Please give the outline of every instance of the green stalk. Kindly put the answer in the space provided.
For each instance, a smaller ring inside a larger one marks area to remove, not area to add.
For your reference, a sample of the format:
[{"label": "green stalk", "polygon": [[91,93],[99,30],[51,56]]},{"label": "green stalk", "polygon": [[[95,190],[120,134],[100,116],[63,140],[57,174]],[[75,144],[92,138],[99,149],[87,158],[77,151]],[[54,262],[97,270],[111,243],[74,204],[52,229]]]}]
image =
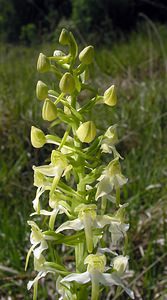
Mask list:
[{"label": "green stalk", "polygon": [[54,230],[54,226],[56,218],[58,212],[57,210],[57,213],[54,214],[50,216],[49,223],[49,228],[52,230]]},{"label": "green stalk", "polygon": [[91,296],[91,300],[98,300],[99,298],[99,283],[94,277],[93,275],[92,278],[92,287]]},{"label": "green stalk", "polygon": [[93,239],[92,224],[91,224],[92,222],[91,217],[89,213],[84,213],[83,221],[84,225],[85,234],[86,240],[87,249],[89,253],[92,253],[93,249]]},{"label": "green stalk", "polygon": [[116,188],[116,206],[119,207],[120,203],[120,188],[118,185]]},{"label": "green stalk", "polygon": [[63,147],[66,142],[67,139],[69,135],[70,129],[71,131],[71,126],[68,126],[66,132],[65,132],[60,144],[58,148],[59,152],[60,151],[62,147]]},{"label": "green stalk", "polygon": [[102,197],[101,208],[101,214],[102,216],[105,212],[107,204],[107,200],[105,196]]},{"label": "green stalk", "polygon": [[76,268],[76,272],[81,272],[83,271],[81,265],[83,265],[83,261],[84,249],[84,243],[78,243],[75,247],[75,256]]},{"label": "green stalk", "polygon": [[34,283],[33,297],[33,300],[37,300],[38,288],[38,281]]}]

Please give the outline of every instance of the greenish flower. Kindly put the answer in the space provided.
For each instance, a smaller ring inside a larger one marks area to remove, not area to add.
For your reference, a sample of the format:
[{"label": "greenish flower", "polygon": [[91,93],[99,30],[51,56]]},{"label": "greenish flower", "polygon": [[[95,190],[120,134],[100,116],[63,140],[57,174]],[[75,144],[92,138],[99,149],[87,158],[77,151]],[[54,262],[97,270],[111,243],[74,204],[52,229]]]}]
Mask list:
[{"label": "greenish flower", "polygon": [[49,206],[53,209],[52,211],[44,210],[45,209],[40,210],[40,213],[41,215],[50,216],[49,227],[52,231],[54,228],[54,226],[57,214],[61,214],[65,213],[68,217],[71,217],[70,212],[71,212],[71,208],[69,204],[65,201],[61,200],[61,193],[62,192],[58,191],[56,192],[50,196],[49,202]]},{"label": "greenish flower", "polygon": [[112,263],[113,267],[114,270],[121,275],[125,272],[128,264],[129,257],[127,256],[120,255],[114,258]]},{"label": "greenish flower", "polygon": [[132,291],[126,287],[125,286],[122,281],[117,272],[109,273],[105,273],[105,269],[106,259],[105,255],[99,254],[91,254],[86,257],[84,264],[87,264],[87,271],[83,273],[73,273],[65,277],[60,281],[61,283],[66,282],[70,282],[75,281],[81,284],[85,284],[91,281],[92,283],[92,295],[91,299],[93,300],[97,300],[99,295],[99,285],[100,283],[105,286],[112,286],[114,285],[122,287],[129,296],[130,298],[134,299],[134,295]]},{"label": "greenish flower", "polygon": [[96,212],[97,206],[93,204],[85,205],[86,204],[82,204],[78,206],[77,206],[75,210],[75,212],[78,212],[78,218],[74,220],[65,222],[57,228],[56,233],[60,232],[64,230],[71,229],[78,231],[84,229],[85,231],[86,242],[88,251],[90,254],[93,250],[93,235],[92,228],[94,227],[96,220]]},{"label": "greenish flower", "polygon": [[42,174],[49,177],[54,177],[51,188],[51,194],[54,192],[61,177],[65,171],[65,170],[68,166],[68,164],[65,154],[64,156],[61,152],[54,150],[53,149],[51,156],[51,163],[48,165],[38,166],[40,167],[33,166],[33,170],[36,171],[37,171]]},{"label": "greenish flower", "polygon": [[31,230],[30,241],[32,245],[28,252],[26,260],[26,264],[25,269],[27,269],[27,265],[28,265],[29,258],[33,250],[34,256],[37,259],[39,259],[43,251],[47,249],[48,247],[48,245],[45,239],[45,237],[42,231],[34,221],[28,221],[27,223],[31,226]]},{"label": "greenish flower", "polygon": [[119,241],[125,237],[127,232],[129,228],[129,224],[125,223],[125,209],[128,204],[123,204],[125,205],[119,205],[119,208],[114,215],[114,219],[111,223],[109,227],[109,231],[111,232],[112,244],[113,246],[117,246]]},{"label": "greenish flower", "polygon": [[104,170],[102,173],[102,174],[98,179],[99,183],[95,186],[97,186],[97,190],[95,198],[96,198],[97,201],[100,197],[110,194],[114,188],[120,187],[127,183],[127,179],[126,177],[122,175],[120,166],[119,159],[117,156],[114,160],[112,160]]},{"label": "greenish flower", "polygon": [[46,177],[47,176],[45,176],[36,170],[34,170],[34,186],[38,187],[37,188],[35,199],[33,201],[33,207],[36,213],[39,214],[40,212],[40,205],[39,201],[40,197],[46,190],[50,190],[51,186],[51,182],[48,181]]},{"label": "greenish flower", "polygon": [[77,297],[75,293],[71,291],[70,287],[70,283],[69,282],[65,282],[61,283],[62,277],[60,276],[58,276],[56,283],[56,288],[57,292],[61,295],[61,299],[60,297],[59,300],[77,300]]},{"label": "greenish flower", "polygon": [[107,153],[113,153],[115,157],[117,157],[122,158],[120,154],[117,151],[115,147],[115,146],[118,142],[117,129],[116,131],[117,126],[116,124],[114,125],[109,127],[105,133],[103,138],[101,142],[101,148],[102,152]]},{"label": "greenish flower", "polygon": [[38,284],[38,281],[42,278],[46,276],[49,271],[45,270],[44,265],[45,261],[46,261],[43,255],[39,255],[41,256],[38,258],[34,257],[34,270],[39,272],[38,273],[37,276],[32,280],[29,281],[27,285],[27,289],[29,290],[32,288],[33,284],[34,286]]}]

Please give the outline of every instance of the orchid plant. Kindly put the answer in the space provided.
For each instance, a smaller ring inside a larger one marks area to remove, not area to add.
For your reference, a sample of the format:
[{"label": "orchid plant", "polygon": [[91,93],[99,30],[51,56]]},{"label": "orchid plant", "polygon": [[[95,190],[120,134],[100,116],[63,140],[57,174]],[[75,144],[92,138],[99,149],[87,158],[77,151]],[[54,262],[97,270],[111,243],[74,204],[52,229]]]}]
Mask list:
[{"label": "orchid plant", "polygon": [[[91,86],[89,76],[90,65],[93,61],[94,53],[94,46],[87,46],[78,54],[78,46],[72,33],[63,28],[58,42],[66,48],[64,52],[60,50],[55,50],[52,56],[48,57],[40,53],[37,64],[38,73],[53,72],[59,81],[59,86],[56,90],[50,89],[43,81],[38,81],[36,88],[36,94],[38,99],[43,102],[42,117],[49,124],[52,133],[46,134],[39,128],[32,126],[31,131],[31,142],[34,148],[41,148],[47,144],[51,144],[53,148],[49,159],[47,156],[47,164],[40,166],[33,166],[34,174],[34,186],[37,187],[36,194],[33,204],[34,212],[30,215],[35,219],[27,222],[31,227],[30,241],[32,245],[27,255],[26,264],[27,269],[30,254],[34,255],[34,268],[37,273],[36,277],[28,283],[28,289],[34,288],[33,300],[37,299],[38,281],[50,272],[56,281],[56,289],[59,299],[69,300],[73,299],[78,300],[85,299],[98,300],[105,286],[110,287],[116,286],[122,289],[134,300],[133,292],[126,287],[123,281],[128,264],[128,258],[124,241],[127,241],[127,231],[129,227],[125,219],[125,212],[127,204],[121,204],[121,187],[127,183],[127,178],[122,174],[120,163],[121,156],[115,148],[118,142],[117,131],[117,125],[112,125],[102,134],[90,117],[91,113],[96,105],[107,105],[112,107],[117,104],[116,86],[112,85],[102,95],[98,95],[98,90]],[[82,91],[86,94],[86,100],[80,103],[79,96]],[[56,126],[62,130],[60,135],[53,133]],[[111,157],[108,165],[104,161],[105,155]],[[72,261],[68,262],[69,255]]]}]

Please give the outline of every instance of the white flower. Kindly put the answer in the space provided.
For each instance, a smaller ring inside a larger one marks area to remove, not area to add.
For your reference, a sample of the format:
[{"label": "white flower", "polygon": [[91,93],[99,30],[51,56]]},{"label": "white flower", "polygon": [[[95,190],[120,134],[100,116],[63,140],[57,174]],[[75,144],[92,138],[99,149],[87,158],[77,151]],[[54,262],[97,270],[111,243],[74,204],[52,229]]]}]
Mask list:
[{"label": "white flower", "polygon": [[30,289],[34,284],[34,289],[35,291],[35,286],[37,287],[38,282],[40,278],[45,277],[49,272],[55,274],[59,274],[66,275],[69,273],[65,268],[65,267],[59,264],[53,262],[49,262],[45,260],[45,257],[41,254],[38,258],[34,256],[34,270],[38,272],[37,276],[34,279],[34,280],[28,282],[27,288]]},{"label": "white flower", "polygon": [[33,206],[36,213],[39,214],[40,212],[40,204],[39,200],[41,195],[46,191],[44,190],[50,190],[51,186],[51,182],[49,182],[49,180],[42,174],[38,171],[36,170],[34,170],[34,186],[38,187],[37,188],[35,199],[33,201]]},{"label": "white flower", "polygon": [[27,289],[30,290],[33,285],[38,284],[39,279],[42,279],[40,278],[45,277],[48,272],[49,271],[46,271],[44,267],[45,259],[43,255],[39,255],[41,256],[37,259],[38,258],[34,257],[34,267],[35,271],[38,271],[39,272],[35,278],[34,279],[34,280],[29,281],[27,285]]},{"label": "white flower", "polygon": [[119,275],[122,275],[125,271],[126,270],[129,258],[128,256],[118,255],[120,256],[118,256],[113,259],[113,269],[119,273]]},{"label": "white flower", "polygon": [[63,174],[64,171],[65,173],[66,168],[70,168],[68,166],[66,157],[61,152],[54,150],[53,149],[51,156],[51,163],[48,165],[38,166],[40,167],[33,166],[33,169],[46,176],[50,177],[54,177],[51,188],[50,192],[51,194],[54,193],[55,190],[60,179]]},{"label": "white flower", "polygon": [[117,246],[118,242],[125,237],[126,233],[126,232],[129,228],[129,224],[124,223],[125,221],[124,222],[125,207],[128,205],[124,204],[126,205],[120,205],[119,209],[118,210],[113,217],[107,216],[109,215],[97,216],[97,221],[98,227],[102,228],[107,225],[109,225],[109,230],[111,233],[112,245],[113,247]]},{"label": "white flower", "polygon": [[118,142],[117,131],[116,132],[117,124],[114,125],[109,127],[105,133],[103,138],[101,142],[101,146],[102,152],[107,153],[113,153],[115,158],[116,157],[122,158],[120,154],[117,151],[115,146]]},{"label": "white flower", "polygon": [[77,300],[77,298],[76,294],[72,293],[70,290],[70,283],[68,282],[63,282],[63,284],[61,284],[62,277],[60,276],[58,276],[56,283],[56,289],[61,296],[59,299],[60,300],[68,299],[73,300]]},{"label": "white flower", "polygon": [[51,212],[46,210],[41,210],[40,213],[42,215],[50,216],[49,224],[49,228],[52,230],[54,229],[54,225],[56,218],[57,214],[61,214],[65,213],[69,218],[71,216],[69,212],[71,211],[71,208],[68,203],[62,200],[61,199],[61,192],[57,191],[55,193],[51,195],[49,201],[49,205],[53,210]]},{"label": "white flower", "polygon": [[83,263],[88,264],[87,271],[83,273],[73,273],[63,278],[60,282],[70,282],[75,281],[81,284],[83,284],[87,283],[91,281],[92,283],[92,299],[97,299],[97,295],[99,294],[99,285],[101,282],[101,284],[106,286],[110,286],[114,285],[121,286],[129,296],[133,299],[134,299],[134,295],[132,291],[127,288],[126,288],[121,279],[116,272],[110,273],[104,273],[105,271],[106,258],[105,255],[99,254],[91,254],[86,257],[85,262]]},{"label": "white flower", "polygon": [[117,157],[113,160],[112,160],[104,170],[102,173],[102,174],[98,179],[99,183],[97,184],[97,188],[96,197],[95,195],[96,200],[101,197],[109,194],[113,190],[114,186],[115,188],[120,187],[127,183],[127,179],[126,177],[122,175],[118,157]]},{"label": "white flower", "polygon": [[97,215],[96,212],[97,206],[93,204],[89,205],[81,204],[76,209],[79,213],[77,218],[71,221],[67,221],[65,222],[57,228],[56,233],[58,233],[64,230],[73,229],[71,230],[79,231],[83,229],[84,229],[85,233],[87,248],[90,254],[93,250],[93,246],[97,245],[98,239],[93,238],[93,228],[102,228],[106,226],[107,225],[109,225],[109,231],[111,232],[112,246],[116,246],[120,239],[124,238],[126,232],[129,228],[129,224],[125,224],[122,216],[125,206],[125,205],[120,206],[119,210],[117,212],[113,217],[106,215]]},{"label": "white flower", "polygon": [[48,247],[48,245],[45,239],[45,237],[41,230],[40,229],[34,221],[28,221],[27,223],[31,226],[31,230],[30,241],[32,245],[28,252],[27,256],[26,261],[25,269],[27,269],[27,265],[28,265],[29,258],[33,250],[34,256],[37,259],[39,259],[43,251],[47,249]]},{"label": "white flower", "polygon": [[80,204],[75,210],[77,213],[78,211],[78,218],[74,220],[65,222],[60,226],[57,228],[56,233],[58,233],[64,230],[70,229],[77,230],[77,231],[80,230],[84,229],[85,231],[86,242],[88,251],[90,254],[93,250],[93,234],[92,229],[95,225],[96,221],[96,212],[97,206],[94,204],[84,205],[86,204]]}]

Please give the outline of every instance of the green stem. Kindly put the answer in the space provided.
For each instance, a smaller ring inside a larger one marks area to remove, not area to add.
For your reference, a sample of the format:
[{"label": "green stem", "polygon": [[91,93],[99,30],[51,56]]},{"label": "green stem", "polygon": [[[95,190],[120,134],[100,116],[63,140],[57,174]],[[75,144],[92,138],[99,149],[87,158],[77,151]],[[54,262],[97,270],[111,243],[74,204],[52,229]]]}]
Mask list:
[{"label": "green stem", "polygon": [[93,237],[91,217],[88,213],[84,213],[83,221],[84,225],[85,234],[86,240],[87,249],[89,253],[92,253],[93,249]]},{"label": "green stem", "polygon": [[58,211],[56,213],[50,216],[49,223],[49,228],[52,230],[54,230],[54,226],[56,218]]},{"label": "green stem", "polygon": [[58,148],[59,152],[61,149],[64,145],[69,135],[70,129],[71,131],[71,126],[68,126],[66,132],[65,132],[60,144]]},{"label": "green stem", "polygon": [[33,300],[37,300],[38,286],[38,281],[34,283],[33,297]]},{"label": "green stem", "polygon": [[58,94],[55,90],[48,90],[48,94],[49,96],[53,96],[57,98],[59,96],[59,92]]},{"label": "green stem", "polygon": [[83,271],[81,267],[82,266],[83,268],[83,262],[84,248],[84,244],[82,243],[78,243],[75,247],[75,256],[76,268],[76,272],[81,272]]},{"label": "green stem", "polygon": [[101,208],[101,214],[102,216],[105,212],[107,204],[107,200],[105,196],[102,197]]},{"label": "green stem", "polygon": [[116,206],[119,207],[120,203],[120,188],[118,185],[116,188]]},{"label": "green stem", "polygon": [[96,278],[92,278],[92,287],[91,300],[98,300],[99,298],[99,282],[96,282],[98,281],[94,279]]},{"label": "green stem", "polygon": [[61,176],[55,176],[53,180],[50,192],[50,196],[51,198],[54,193],[54,191],[55,191]]},{"label": "green stem", "polygon": [[59,103],[64,96],[66,94],[62,93],[57,97],[57,98],[55,102],[54,103],[55,105]]}]

